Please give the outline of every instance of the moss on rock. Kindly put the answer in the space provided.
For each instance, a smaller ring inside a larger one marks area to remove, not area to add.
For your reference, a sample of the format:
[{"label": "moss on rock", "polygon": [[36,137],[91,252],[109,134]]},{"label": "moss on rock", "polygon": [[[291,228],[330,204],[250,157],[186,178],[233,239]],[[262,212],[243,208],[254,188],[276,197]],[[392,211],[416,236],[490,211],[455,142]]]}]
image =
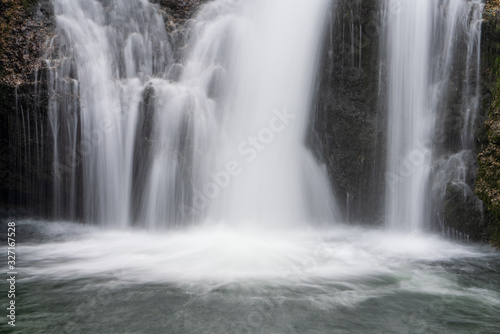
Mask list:
[{"label": "moss on rock", "polygon": [[39,58],[43,51],[45,42],[50,33],[52,22],[51,13],[43,13],[37,10],[39,3],[41,7],[44,1],[32,0],[0,0],[0,82],[5,83],[11,86],[18,86],[29,82],[32,77],[32,73],[39,67]]},{"label": "moss on rock", "polygon": [[500,247],[500,0],[492,0],[487,3],[484,14],[483,35],[483,53],[484,71],[483,80],[487,97],[485,100],[484,112],[487,116],[484,126],[484,133],[479,135],[479,139],[481,142],[480,152],[478,156],[478,166],[476,187],[475,191],[477,195],[483,202],[487,211],[487,217],[486,238],[495,246]]}]

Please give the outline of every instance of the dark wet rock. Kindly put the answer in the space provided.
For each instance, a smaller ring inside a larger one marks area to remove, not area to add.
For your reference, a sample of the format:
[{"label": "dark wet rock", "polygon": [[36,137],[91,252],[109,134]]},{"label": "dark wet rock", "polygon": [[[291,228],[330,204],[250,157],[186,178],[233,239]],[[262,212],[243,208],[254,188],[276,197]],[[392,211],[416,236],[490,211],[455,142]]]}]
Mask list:
[{"label": "dark wet rock", "polygon": [[[385,152],[384,115],[379,115],[378,94],[378,55],[379,43],[378,32],[380,24],[377,20],[378,16],[377,12],[378,0],[344,0],[338,2],[337,9],[332,6],[330,13],[330,24],[327,28],[322,56],[316,94],[317,102],[309,140],[311,147],[315,148],[318,159],[326,164],[332,185],[348,221],[373,223],[383,216],[383,202],[384,176],[383,169]],[[355,39],[351,40],[353,34]]]},{"label": "dark wet rock", "polygon": [[442,217],[446,232],[453,236],[455,232],[461,233],[464,240],[469,240],[486,241],[487,237],[485,227],[485,222],[483,218],[483,208],[481,203],[470,189],[468,185],[458,182],[450,181],[447,186],[446,193],[442,210]]},{"label": "dark wet rock", "polygon": [[478,137],[480,144],[478,159],[478,167],[476,187],[475,192],[485,205],[485,228],[486,238],[494,245],[500,248],[500,132],[500,3],[495,0],[487,3],[484,15],[482,47],[483,59],[483,112],[484,126]]},{"label": "dark wet rock", "polygon": [[0,82],[13,86],[29,83],[33,80],[33,72],[40,67],[39,59],[44,50],[45,43],[50,35],[53,33],[53,14],[52,7],[49,0],[42,0],[38,1],[34,0],[25,1],[17,0],[7,1],[3,0],[0,10]]},{"label": "dark wet rock", "polygon": [[150,0],[151,3],[158,5],[163,14],[165,21],[166,26],[168,31],[172,31],[184,24],[188,19],[192,18],[195,13],[199,9],[200,5],[208,0]]}]

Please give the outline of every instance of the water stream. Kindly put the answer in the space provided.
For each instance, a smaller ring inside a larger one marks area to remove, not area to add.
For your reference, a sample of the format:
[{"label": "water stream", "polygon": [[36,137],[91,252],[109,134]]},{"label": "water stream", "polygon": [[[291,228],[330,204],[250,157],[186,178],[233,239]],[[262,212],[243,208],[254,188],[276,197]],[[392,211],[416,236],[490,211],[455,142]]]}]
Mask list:
[{"label": "water stream", "polygon": [[[465,174],[474,167],[465,151],[470,152],[474,147],[475,121],[479,105],[479,53],[482,5],[480,1],[456,0],[437,1],[431,0],[403,1],[396,6],[393,1],[385,1],[382,12],[382,19],[386,23],[381,43],[381,50],[388,74],[387,94],[388,126],[388,144],[386,204],[386,222],[391,229],[422,230],[431,222],[432,203],[431,188],[438,188],[442,197],[449,181],[459,182],[468,188]],[[461,99],[462,104],[454,111],[453,103]],[[463,78],[457,78],[452,75],[462,70]],[[449,139],[450,133],[458,139]],[[458,167],[455,160],[462,162]],[[463,56],[464,45],[467,50]],[[456,176],[458,171],[463,176]]]},{"label": "water stream", "polygon": [[[233,0],[216,1],[206,5],[194,20],[185,52],[176,60],[161,17],[147,1],[62,1],[54,1],[59,34],[51,78],[52,93],[50,116],[54,137],[55,165],[58,179],[65,179],[67,184],[55,183],[56,211],[69,211],[69,217],[75,216],[75,200],[83,209],[84,219],[88,222],[113,226],[143,225],[154,228],[183,224],[187,221],[212,219],[238,223],[245,221],[268,225],[296,224],[306,221],[332,221],[339,216],[324,173],[305,146],[305,136],[317,61],[327,8],[330,1],[302,2],[289,7],[285,1],[256,1],[251,4]],[[81,179],[82,189],[76,189],[76,178]]]}]

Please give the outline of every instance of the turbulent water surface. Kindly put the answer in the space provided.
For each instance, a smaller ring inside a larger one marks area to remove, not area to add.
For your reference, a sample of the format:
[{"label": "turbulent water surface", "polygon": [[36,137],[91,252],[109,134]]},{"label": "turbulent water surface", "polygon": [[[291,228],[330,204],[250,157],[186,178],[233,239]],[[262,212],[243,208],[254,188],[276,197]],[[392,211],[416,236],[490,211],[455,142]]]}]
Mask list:
[{"label": "turbulent water surface", "polygon": [[500,328],[500,255],[485,246],[456,244],[432,235],[412,234],[390,234],[385,231],[339,226],[327,230],[307,229],[262,234],[259,230],[237,230],[223,226],[206,228],[202,226],[185,231],[155,234],[143,231],[119,231],[66,223],[25,222],[18,223],[19,238],[18,251],[18,333],[331,333],[496,333]]}]

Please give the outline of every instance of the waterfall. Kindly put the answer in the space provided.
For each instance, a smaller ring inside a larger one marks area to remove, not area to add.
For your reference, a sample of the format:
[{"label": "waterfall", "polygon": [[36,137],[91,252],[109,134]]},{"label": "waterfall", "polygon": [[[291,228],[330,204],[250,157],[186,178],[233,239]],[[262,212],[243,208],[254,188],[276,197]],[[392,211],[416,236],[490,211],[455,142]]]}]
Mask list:
[{"label": "waterfall", "polygon": [[[132,157],[141,93],[150,76],[163,72],[170,56],[165,29],[160,15],[145,1],[75,1],[55,0],[54,6],[59,39],[54,41],[57,59],[51,61],[51,99],[49,109],[50,122],[54,136],[54,172],[56,181],[55,202],[68,209],[72,206],[82,206],[85,220],[100,223],[123,226],[130,222],[129,211],[132,177]],[[76,177],[81,177],[80,189],[76,189]],[[75,216],[76,212],[70,212],[70,217]]]},{"label": "waterfall", "polygon": [[325,172],[305,146],[305,140],[317,64],[329,0],[291,3],[285,0],[258,0],[251,3],[235,0],[219,0],[207,3],[186,27],[185,46],[180,53],[172,45],[180,42],[168,34],[157,7],[144,0],[53,0],[58,35],[50,42],[48,53],[50,98],[49,115],[53,138],[53,159],[55,215],[73,218],[80,217],[89,222],[119,227],[135,224],[153,228],[183,225],[188,221],[213,220],[235,224],[248,221],[274,227],[307,221],[330,221],[338,219],[336,205]]},{"label": "waterfall", "polygon": [[[422,230],[431,219],[431,195],[433,189],[445,189],[447,184],[454,180],[465,182],[464,170],[471,170],[473,165],[465,152],[471,153],[474,146],[475,117],[479,106],[479,59],[480,25],[483,5],[477,0],[410,0],[401,2],[383,1],[382,22],[386,22],[381,39],[381,53],[387,74],[386,93],[388,116],[386,215],[387,224],[391,228],[409,230]],[[460,100],[460,105],[452,105]]]}]

